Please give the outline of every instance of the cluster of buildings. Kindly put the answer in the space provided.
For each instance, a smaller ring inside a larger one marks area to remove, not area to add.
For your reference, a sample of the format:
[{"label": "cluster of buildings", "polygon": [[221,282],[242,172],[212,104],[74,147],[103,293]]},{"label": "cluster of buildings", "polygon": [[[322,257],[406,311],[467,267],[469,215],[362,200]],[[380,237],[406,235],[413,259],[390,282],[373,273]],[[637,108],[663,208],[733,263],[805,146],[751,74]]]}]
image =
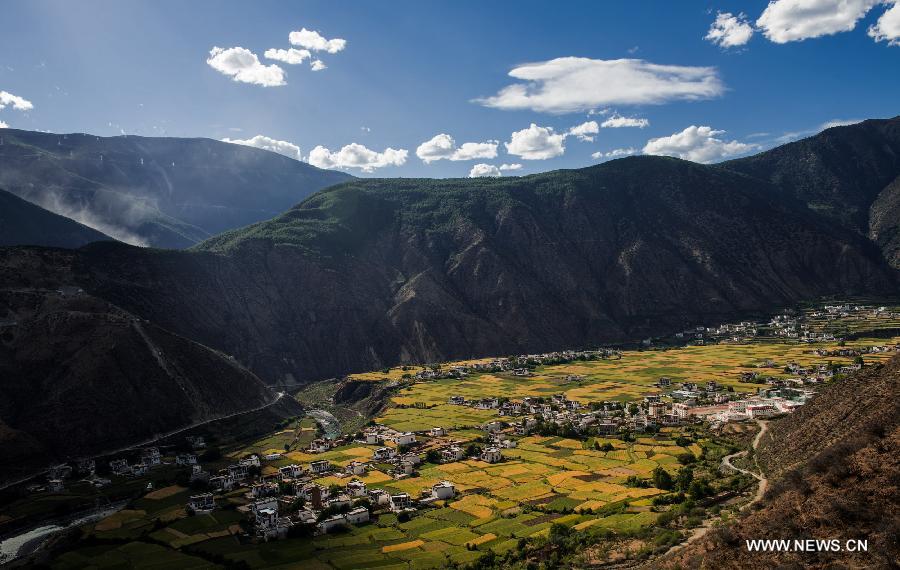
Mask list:
[{"label": "cluster of buildings", "polygon": [[464,365],[456,365],[445,368],[438,366],[428,367],[411,376],[417,380],[428,380],[446,378],[460,378],[472,373],[497,372],[509,372],[517,376],[527,376],[531,374],[530,369],[540,365],[562,364],[579,360],[583,361],[616,358],[622,357],[620,351],[613,349],[602,348],[593,350],[570,350],[536,354],[527,354],[509,357],[497,358],[487,361]]}]

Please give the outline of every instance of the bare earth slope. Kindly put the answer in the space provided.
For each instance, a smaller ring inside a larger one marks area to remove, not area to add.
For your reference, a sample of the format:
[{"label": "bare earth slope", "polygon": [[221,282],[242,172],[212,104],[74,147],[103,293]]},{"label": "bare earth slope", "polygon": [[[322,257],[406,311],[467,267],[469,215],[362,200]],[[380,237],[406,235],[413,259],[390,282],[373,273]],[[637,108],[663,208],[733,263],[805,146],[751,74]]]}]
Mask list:
[{"label": "bare earth slope", "polygon": [[[900,392],[900,360],[896,359],[879,370],[871,370],[827,387],[822,394],[793,415],[772,423],[759,448],[759,458],[772,485],[757,509],[736,523],[711,533],[664,562],[654,562],[654,567],[677,568],[894,568],[900,557],[900,490]],[[807,539],[868,539],[868,552],[811,553],[805,552],[777,553],[748,552],[744,541],[752,539]]]}]

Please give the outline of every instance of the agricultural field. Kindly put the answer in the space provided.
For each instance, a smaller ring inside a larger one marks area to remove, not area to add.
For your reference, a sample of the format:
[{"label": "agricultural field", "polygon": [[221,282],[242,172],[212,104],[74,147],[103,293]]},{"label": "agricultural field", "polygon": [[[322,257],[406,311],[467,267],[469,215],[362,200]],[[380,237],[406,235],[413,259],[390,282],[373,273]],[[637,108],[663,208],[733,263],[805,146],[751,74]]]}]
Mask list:
[{"label": "agricultural field", "polygon": [[[632,401],[660,391],[655,385],[660,377],[667,376],[675,383],[682,382],[704,383],[710,379],[737,392],[756,392],[757,385],[740,382],[741,372],[761,372],[768,376],[787,378],[791,376],[782,368],[791,361],[805,367],[829,362],[843,366],[853,362],[851,357],[824,357],[814,354],[814,349],[859,348],[900,342],[900,337],[885,338],[862,338],[845,341],[841,347],[837,342],[809,344],[793,341],[773,340],[743,344],[720,344],[653,350],[623,351],[621,359],[578,361],[572,363],[537,367],[532,376],[520,377],[508,372],[471,374],[462,379],[450,378],[417,382],[402,389],[392,399],[393,405],[377,421],[401,431],[415,431],[437,426],[448,428],[481,424],[497,414],[488,411],[446,404],[451,395],[461,395],[467,400],[495,397],[518,399],[526,397],[548,397],[557,393],[564,393],[568,399],[584,402],[601,401]],[[865,354],[865,361],[870,364],[889,360],[894,353]],[[756,367],[769,359],[777,367],[761,369]]]},{"label": "agricultural field", "polygon": [[[241,489],[217,496],[218,508],[209,515],[188,516],[183,506],[194,491],[174,483],[161,484],[120,512],[83,529],[92,544],[63,553],[51,565],[56,568],[96,567],[203,568],[241,563],[251,568],[286,567],[353,569],[357,568],[424,569],[471,563],[489,551],[499,554],[521,547],[520,540],[541,540],[559,526],[600,537],[644,537],[648,545],[675,544],[686,529],[699,525],[703,517],[732,516],[753,482],[748,476],[720,472],[721,457],[747,445],[756,429],[754,423],[731,424],[721,433],[696,424],[661,428],[658,433],[612,438],[515,435],[507,428],[501,462],[490,464],[474,456],[448,464],[423,462],[411,476],[394,477],[391,465],[371,461],[375,449],[394,442],[370,445],[355,440],[322,453],[308,453],[308,444],[319,432],[313,419],[290,420],[276,430],[225,449],[222,466],[250,454],[280,453],[283,457],[263,463],[262,475],[274,475],[279,467],[326,459],[336,466],[334,473],[313,480],[324,488],[343,487],[354,478],[391,494],[407,493],[416,498],[435,483],[448,480],[456,489],[455,497],[399,515],[382,511],[370,522],[333,534],[256,543],[241,538],[244,515],[236,509],[250,502]],[[448,432],[438,438],[419,434],[413,450],[421,456],[454,443],[463,448],[485,445],[484,424],[499,418],[497,412],[446,403],[455,394],[467,399],[545,397],[561,393],[583,403],[607,401],[630,402],[661,391],[654,384],[664,375],[674,383],[715,381],[733,392],[755,392],[758,386],[739,381],[745,371],[786,378],[785,365],[851,364],[852,357],[820,357],[813,350],[854,349],[900,342],[900,337],[875,335],[837,342],[807,344],[781,338],[758,337],[752,342],[622,351],[622,357],[535,367],[530,376],[515,376],[511,372],[475,373],[459,378],[413,381],[410,376],[423,367],[398,368],[351,376],[354,381],[385,382],[393,395],[375,422],[401,432],[422,432],[438,425]],[[342,468],[355,460],[371,464],[364,476],[346,477]],[[892,358],[893,352],[864,354],[866,365]],[[880,323],[857,323],[857,332],[893,329]],[[718,496],[712,516],[698,503]],[[309,393],[305,395],[319,402],[328,395]],[[687,470],[700,491],[683,478]],[[677,483],[661,483],[661,473]],[[774,366],[759,368],[769,360]]]}]

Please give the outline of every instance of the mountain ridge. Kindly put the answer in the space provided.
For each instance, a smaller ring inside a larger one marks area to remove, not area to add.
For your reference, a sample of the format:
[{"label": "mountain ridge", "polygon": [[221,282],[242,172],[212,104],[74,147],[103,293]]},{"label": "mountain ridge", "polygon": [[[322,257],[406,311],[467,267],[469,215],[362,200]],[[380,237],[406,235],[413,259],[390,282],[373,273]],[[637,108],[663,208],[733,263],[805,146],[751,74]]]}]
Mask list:
[{"label": "mountain ridge", "polygon": [[0,185],[12,193],[49,210],[105,231],[118,239],[134,244],[174,248],[188,247],[216,233],[272,217],[317,190],[350,178],[348,174],[320,169],[308,164],[267,150],[203,138],[143,137],[132,135],[104,137],[80,133],[53,134],[2,128],[0,135]]}]

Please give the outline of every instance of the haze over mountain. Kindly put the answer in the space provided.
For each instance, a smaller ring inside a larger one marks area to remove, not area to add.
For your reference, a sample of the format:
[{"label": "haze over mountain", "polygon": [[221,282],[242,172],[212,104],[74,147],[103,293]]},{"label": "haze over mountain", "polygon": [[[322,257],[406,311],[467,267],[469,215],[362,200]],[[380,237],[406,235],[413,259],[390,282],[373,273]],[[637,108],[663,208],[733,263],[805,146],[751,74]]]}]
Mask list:
[{"label": "haze over mountain", "polygon": [[63,216],[57,215],[5,191],[0,189],[0,246],[19,245],[35,245],[57,247],[76,248],[95,241],[107,241],[113,239],[93,229]]},{"label": "haze over mountain", "polygon": [[0,135],[0,187],[46,209],[73,219],[127,243],[170,248],[185,248],[220,232],[270,218],[295,204],[319,189],[350,179],[347,174],[319,169],[306,163],[260,149],[208,139],[159,138],[134,136],[102,137],[84,134],[58,134],[2,129]]}]

